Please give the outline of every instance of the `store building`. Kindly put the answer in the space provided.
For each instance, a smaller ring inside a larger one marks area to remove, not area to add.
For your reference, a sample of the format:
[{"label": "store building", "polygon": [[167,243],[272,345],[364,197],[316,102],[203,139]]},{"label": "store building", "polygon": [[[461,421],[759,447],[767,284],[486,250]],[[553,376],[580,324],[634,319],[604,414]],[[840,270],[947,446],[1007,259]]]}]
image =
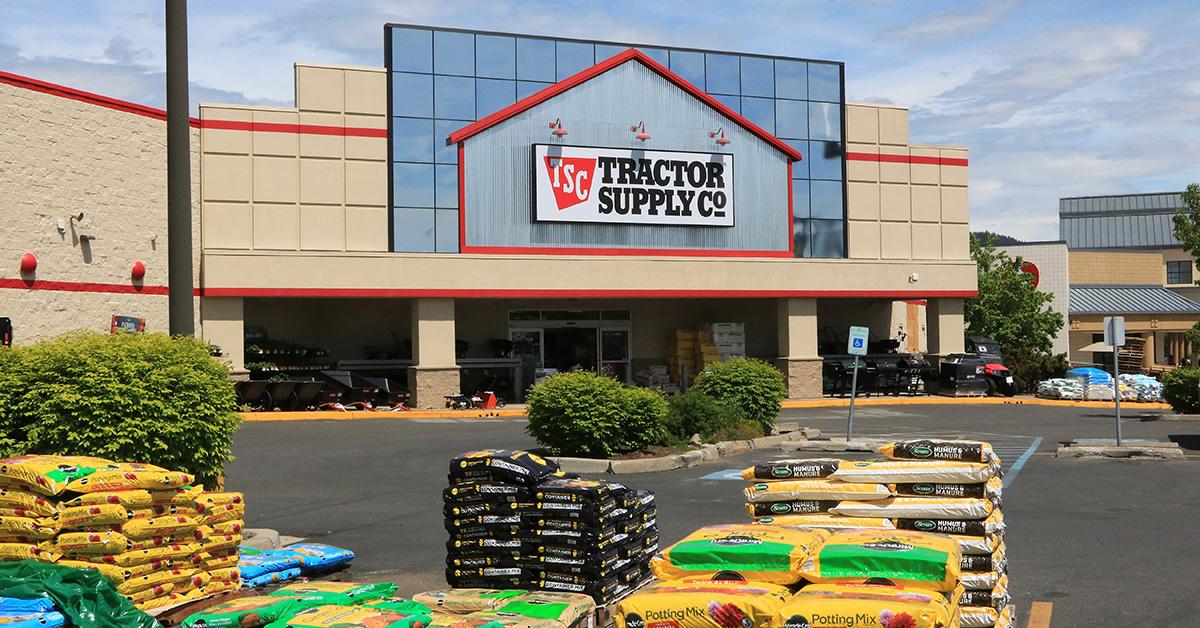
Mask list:
[{"label": "store building", "polygon": [[[901,345],[942,355],[963,349],[962,300],[975,293],[975,269],[968,252],[966,149],[910,145],[906,109],[845,103],[841,63],[391,25],[385,29],[385,69],[297,64],[295,108],[202,104],[197,126],[198,302],[201,331],[239,370],[260,337],[326,349],[330,364],[402,373],[421,406],[432,406],[485,373],[504,372],[527,383],[541,369],[593,368],[630,381],[639,370],[665,363],[675,333],[728,322],[743,330],[744,354],[773,361],[785,372],[792,397],[821,395],[821,358],[850,324],[868,324],[880,338],[918,336]],[[30,316],[15,316],[19,340],[59,331],[38,323],[36,313],[62,296],[46,286],[101,283],[137,299],[162,299],[129,314],[144,312],[151,329],[165,329],[165,295],[131,285],[114,259],[107,282],[92,282],[96,269],[69,240],[54,241],[53,221],[74,204],[51,190],[29,202],[44,208],[33,219],[0,196],[0,216],[21,216],[32,235],[4,244],[13,269],[5,291],[30,300]],[[0,84],[0,107],[60,107],[69,119],[99,108],[105,130],[114,115],[140,115],[142,128],[111,133],[116,141],[126,135],[130,161],[147,162],[142,178],[164,188],[163,161],[144,158],[160,149],[165,130],[150,112],[128,112],[96,95],[38,90],[12,76]],[[139,242],[166,220],[156,193],[121,199],[127,213],[146,216],[146,225],[126,232],[115,217],[99,238]],[[17,278],[16,261],[28,248],[62,246],[65,260]],[[57,134],[57,126],[35,115],[31,130],[0,119],[3,135]],[[52,177],[58,161],[11,152],[9,160],[44,159],[29,166]],[[77,323],[115,307],[102,296]],[[2,183],[27,187],[32,176]]]}]

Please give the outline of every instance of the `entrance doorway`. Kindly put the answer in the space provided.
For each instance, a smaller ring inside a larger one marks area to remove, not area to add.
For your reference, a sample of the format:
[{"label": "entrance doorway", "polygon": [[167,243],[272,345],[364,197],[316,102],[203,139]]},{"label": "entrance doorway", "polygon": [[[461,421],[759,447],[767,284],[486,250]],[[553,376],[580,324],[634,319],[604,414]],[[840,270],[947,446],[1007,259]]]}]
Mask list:
[{"label": "entrance doorway", "polygon": [[513,343],[513,356],[521,360],[526,382],[533,385],[544,374],[581,369],[609,376],[623,382],[630,382],[631,330],[629,311],[625,310],[580,310],[576,311],[522,310],[509,313],[509,336]]},{"label": "entrance doorway", "polygon": [[564,327],[566,328],[551,328],[543,330],[545,347],[542,368],[552,368],[562,372],[578,369],[596,371],[598,354],[597,347],[597,328]]}]

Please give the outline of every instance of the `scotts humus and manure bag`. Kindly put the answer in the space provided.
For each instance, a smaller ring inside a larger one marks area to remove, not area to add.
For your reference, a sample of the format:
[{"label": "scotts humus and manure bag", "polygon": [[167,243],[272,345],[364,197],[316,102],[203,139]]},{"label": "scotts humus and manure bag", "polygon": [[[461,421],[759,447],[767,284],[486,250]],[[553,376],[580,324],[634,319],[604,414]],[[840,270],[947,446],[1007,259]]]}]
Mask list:
[{"label": "scotts humus and manure bag", "polygon": [[774,461],[749,467],[741,472],[741,478],[745,480],[820,479],[828,477],[838,469],[839,459],[825,458],[823,459],[799,459]]},{"label": "scotts humus and manure bag", "polygon": [[997,501],[1002,495],[1003,481],[1000,477],[993,477],[985,483],[955,484],[921,482],[923,483],[899,483],[889,485],[890,492],[897,496],[933,497],[974,498],[989,498]]},{"label": "scotts humus and manure bag", "polygon": [[997,509],[985,519],[972,521],[944,519],[918,518],[898,518],[891,520],[897,529],[902,529],[943,534],[977,536],[982,536],[1002,532],[1005,528],[1002,513]]},{"label": "scotts humus and manure bag", "polygon": [[837,506],[831,509],[832,513],[845,516],[895,518],[923,518],[957,520],[983,520],[993,513],[994,505],[990,500],[973,498],[896,497],[876,502],[866,502],[844,501]]},{"label": "scotts humus and manure bag", "polygon": [[550,477],[560,477],[564,475],[556,462],[526,451],[514,450],[481,450],[462,454],[451,460],[448,478],[451,484],[494,481],[520,484],[531,487]]},{"label": "scotts humus and manure bag", "polygon": [[955,618],[957,606],[940,593],[922,589],[879,584],[815,584],[804,587],[779,610],[774,625],[783,628],[945,628],[956,627]]},{"label": "scotts humus and manure bag", "polygon": [[891,498],[891,491],[881,483],[851,483],[834,480],[817,479],[813,480],[788,480],[753,483],[744,490],[746,500],[751,503],[802,500],[814,500],[818,501],[839,500],[873,501]]},{"label": "scotts humus and manure bag", "polygon": [[646,628],[650,626],[669,626],[673,628],[748,628],[771,625],[791,593],[786,587],[767,583],[736,580],[716,580],[688,578],[658,583],[631,595],[618,603],[614,615],[617,628]]},{"label": "scotts humus and manure bag", "polygon": [[880,461],[842,461],[838,469],[830,478],[846,482],[891,484],[896,483],[942,483],[946,484],[965,483],[985,483],[998,473],[999,467],[988,463],[949,461],[884,460]]},{"label": "scotts humus and manure bag", "polygon": [[1000,460],[989,443],[979,441],[918,439],[918,440],[897,441],[885,444],[878,448],[878,452],[891,459],[908,460],[941,460],[999,464]]},{"label": "scotts humus and manure bag", "polygon": [[833,514],[814,514],[812,515],[782,515],[775,517],[763,517],[756,520],[758,524],[782,526],[804,529],[824,529],[828,530],[865,528],[891,530],[896,528],[891,519],[875,518],[850,517]]},{"label": "scotts humus and manure bag", "polygon": [[786,501],[746,503],[746,513],[755,518],[785,515],[796,515],[825,514],[838,505],[841,500],[786,500]]},{"label": "scotts humus and manure bag", "polygon": [[922,588],[943,592],[953,591],[960,579],[961,553],[954,541],[946,536],[908,531],[866,531],[847,530],[832,533],[812,558],[804,563],[801,571],[804,578],[813,582],[834,583],[861,583],[864,579],[883,578],[898,586]]},{"label": "scotts humus and manure bag", "polygon": [[1000,610],[989,607],[960,607],[960,628],[986,628],[990,627],[1001,628],[1013,628],[1012,607],[1006,606]]},{"label": "scotts humus and manure bag", "polygon": [[825,533],[814,530],[797,530],[784,527],[750,524],[727,524],[701,528],[665,550],[650,562],[652,570],[661,581],[688,576],[710,575],[731,572],[746,580],[779,584],[794,584],[801,579],[800,568],[810,557],[825,537]]},{"label": "scotts humus and manure bag", "polygon": [[960,596],[959,601],[960,606],[990,607],[1001,611],[1009,602],[1011,598],[1007,587],[1008,581],[1007,576],[1001,576],[991,590],[964,590]]}]

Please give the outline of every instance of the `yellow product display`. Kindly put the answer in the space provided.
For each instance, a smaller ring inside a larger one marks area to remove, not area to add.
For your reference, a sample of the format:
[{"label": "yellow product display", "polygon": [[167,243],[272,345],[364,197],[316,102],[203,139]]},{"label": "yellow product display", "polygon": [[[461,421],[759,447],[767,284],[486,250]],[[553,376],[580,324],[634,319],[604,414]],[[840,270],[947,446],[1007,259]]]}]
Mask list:
[{"label": "yellow product display", "polygon": [[70,532],[60,533],[51,543],[56,550],[64,554],[76,555],[85,554],[103,555],[120,553],[131,549],[131,542],[127,537],[118,532],[106,531],[108,532]]},{"label": "yellow product display", "polygon": [[69,559],[60,559],[57,564],[76,568],[96,571],[115,584],[121,583],[133,578],[146,575],[159,570],[172,568],[172,561],[154,561],[142,564],[123,567],[114,565]]},{"label": "yellow product display", "polygon": [[211,582],[237,582],[240,577],[240,573],[237,567],[209,570],[205,571]]},{"label": "yellow product display", "polygon": [[66,508],[71,508],[83,506],[104,505],[120,505],[130,509],[148,507],[153,503],[150,492],[143,490],[123,490],[119,491],[105,491],[81,494],[72,499],[62,502],[61,507]]},{"label": "yellow product display", "polygon": [[58,503],[42,495],[18,489],[0,488],[0,508],[17,509],[29,511],[39,516],[51,516],[56,515],[59,509]]},{"label": "yellow product display", "polygon": [[182,488],[158,490],[150,490],[151,500],[151,504],[194,506],[197,498],[202,494],[203,490],[201,486],[187,486]]},{"label": "yellow product display", "polygon": [[182,535],[194,531],[199,525],[197,518],[184,516],[163,516],[145,519],[132,519],[119,526],[119,531],[130,539],[141,540],[170,535]]},{"label": "yellow product display", "polygon": [[241,520],[229,520],[231,521],[219,522],[205,527],[209,527],[208,534],[221,535],[241,535],[244,525]]},{"label": "yellow product display", "polygon": [[105,503],[70,507],[62,509],[59,515],[59,525],[65,529],[76,529],[80,528],[121,524],[133,518],[133,512],[123,505]]},{"label": "yellow product display", "polygon": [[876,578],[885,579],[897,586],[922,588],[943,592],[953,591],[959,582],[961,574],[961,554],[955,542],[949,536],[901,530],[886,531],[842,530],[831,534],[813,557],[803,565],[801,572],[804,578],[812,582],[825,583],[857,583]]},{"label": "yellow product display", "polygon": [[151,504],[144,507],[133,509],[132,512],[133,518],[137,518],[141,519],[168,516],[184,516],[196,518],[202,517],[202,513],[195,507],[190,505],[160,504]]},{"label": "yellow product display", "polygon": [[817,530],[802,530],[779,526],[752,524],[726,524],[701,528],[665,550],[649,564],[657,579],[667,580],[691,576],[708,576],[725,572],[733,572],[750,581],[780,584],[793,584],[801,580],[800,569],[826,537],[825,532]]},{"label": "yellow product display", "polygon": [[172,590],[177,590],[181,584],[188,582],[195,570],[173,568],[150,573],[145,575],[133,577],[116,586],[118,592],[124,595],[128,595],[165,584],[172,584]]},{"label": "yellow product display", "polygon": [[156,561],[178,561],[188,559],[199,551],[199,546],[194,544],[173,545],[143,550],[128,551],[114,554],[100,555],[91,555],[81,554],[78,558],[86,561],[120,566],[124,567],[143,564]]},{"label": "yellow product display", "polygon": [[214,535],[204,538],[201,544],[202,551],[211,552],[224,549],[235,548],[241,543],[243,537],[239,534],[228,534],[226,535]]},{"label": "yellow product display", "polygon": [[20,543],[0,542],[0,561],[7,561],[31,559],[46,562],[54,562],[61,557],[61,553],[51,547],[47,548],[36,544],[26,543]]},{"label": "yellow product display", "polygon": [[38,519],[14,516],[0,516],[0,537],[7,538],[19,538],[33,540],[41,540],[53,537],[57,531],[57,527],[52,525],[45,525],[45,519]]},{"label": "yellow product display", "polygon": [[245,504],[224,504],[207,507],[203,513],[203,523],[210,526],[216,523],[227,521],[243,519],[245,511]]},{"label": "yellow product display", "polygon": [[237,567],[239,563],[239,558],[235,548],[232,554],[221,556],[205,552],[198,554],[196,563],[199,568],[205,571],[210,571]]},{"label": "yellow product display", "polygon": [[786,515],[758,518],[755,523],[790,527],[797,528],[813,528],[833,530],[837,529],[860,528],[895,529],[892,520],[876,518],[852,517],[834,514],[801,514],[799,515]]},{"label": "yellow product display", "polygon": [[170,583],[165,583],[123,595],[132,602],[140,607],[145,603],[157,598],[170,594],[176,587]]},{"label": "yellow product display", "polygon": [[884,628],[956,628],[957,605],[949,601],[942,594],[924,589],[874,584],[813,584],[800,589],[778,612],[774,625],[779,627],[842,628],[878,627]]},{"label": "yellow product display", "polygon": [[999,467],[986,463],[947,461],[884,460],[880,461],[842,461],[830,478],[847,482],[888,484],[899,483],[983,484],[998,473]]},{"label": "yellow product display", "polygon": [[892,494],[884,484],[852,483],[829,479],[807,479],[805,480],[788,480],[756,483],[749,486],[744,490],[746,501],[753,503],[762,502],[776,502],[794,500],[838,500],[875,501],[890,498]]},{"label": "yellow product display", "polygon": [[244,495],[239,492],[202,492],[194,498],[194,502],[199,505],[210,507],[232,504],[244,504]]},{"label": "yellow product display", "polygon": [[193,482],[193,477],[187,473],[171,471],[152,465],[140,463],[117,463],[109,462],[106,466],[100,467],[90,474],[73,480],[66,485],[66,490],[81,493],[138,489],[159,490],[183,487]]},{"label": "yellow product display", "polygon": [[898,441],[884,444],[877,451],[890,459],[903,460],[929,460],[954,461],[1000,464],[1000,460],[989,443],[980,441],[920,439],[916,440]]},{"label": "yellow product display", "polygon": [[7,489],[18,488],[29,490],[44,495],[57,495],[68,489],[71,484],[91,475],[100,469],[109,467],[115,463],[99,458],[79,456],[25,455],[0,460],[0,485]]},{"label": "yellow product display", "polygon": [[44,527],[57,527],[56,515],[44,515],[44,514],[18,507],[8,507],[0,506],[0,519],[7,518],[12,518],[29,519]]},{"label": "yellow product display", "polygon": [[922,518],[948,520],[968,520],[972,521],[986,519],[994,511],[994,504],[989,499],[964,498],[894,497],[881,501],[868,503],[851,501],[844,501],[832,509],[833,513],[847,516],[897,518]]},{"label": "yellow product display", "polygon": [[791,594],[786,587],[765,583],[737,581],[721,581],[685,579],[658,583],[631,595],[617,603],[613,616],[617,628],[643,628],[649,626],[658,626],[674,628],[736,628],[744,626],[770,626]]},{"label": "yellow product display", "polygon": [[130,550],[136,550],[151,549],[173,545],[190,543],[197,539],[192,538],[191,535],[168,535],[153,537],[131,541]]}]

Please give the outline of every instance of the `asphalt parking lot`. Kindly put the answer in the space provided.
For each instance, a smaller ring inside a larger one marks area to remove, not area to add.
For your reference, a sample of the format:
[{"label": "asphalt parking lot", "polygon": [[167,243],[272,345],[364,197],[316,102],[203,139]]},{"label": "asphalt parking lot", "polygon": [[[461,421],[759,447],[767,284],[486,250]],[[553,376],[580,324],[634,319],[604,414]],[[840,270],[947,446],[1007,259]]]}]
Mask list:
[{"label": "asphalt parking lot", "polygon": [[[1200,422],[1165,421],[1160,413],[1127,408],[1123,428],[1126,438],[1174,438],[1183,444],[1190,458],[1177,462],[1057,459],[1052,455],[1059,442],[1078,437],[1111,437],[1113,416],[1104,410],[1013,405],[992,406],[890,406],[861,408],[856,415],[856,436],[960,436],[990,440],[1001,451],[1007,472],[1004,504],[1011,587],[1022,620],[1034,601],[1053,602],[1053,626],[1139,625],[1190,626],[1200,614],[1195,575],[1197,548],[1196,513],[1200,511]],[[247,493],[247,524],[350,548],[358,553],[355,568],[357,577],[396,580],[406,592],[442,586],[446,534],[442,528],[441,495],[449,459],[460,452],[485,447],[533,447],[522,419],[371,420],[246,423],[237,434],[233,450],[238,459],[227,467],[229,489]],[[623,483],[657,491],[662,541],[670,543],[703,524],[745,521],[740,482],[722,479],[755,462],[784,457],[780,451],[761,450],[690,469],[619,477]],[[835,434],[845,430],[845,409],[786,410],[781,418]]]}]

